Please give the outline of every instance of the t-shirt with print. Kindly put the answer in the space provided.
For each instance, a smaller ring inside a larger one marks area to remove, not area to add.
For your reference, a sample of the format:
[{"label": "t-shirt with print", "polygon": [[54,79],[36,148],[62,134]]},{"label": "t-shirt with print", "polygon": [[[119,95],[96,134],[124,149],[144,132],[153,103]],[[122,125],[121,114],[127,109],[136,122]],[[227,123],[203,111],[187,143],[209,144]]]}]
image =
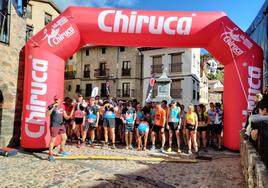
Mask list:
[{"label": "t-shirt with print", "polygon": [[180,120],[180,115],[179,117],[180,111],[181,111],[179,107],[173,107],[175,108],[170,108],[169,113],[169,120],[168,118],[169,122],[173,122],[178,123]]},{"label": "t-shirt with print", "polygon": [[136,112],[134,108],[129,108],[125,113],[124,115],[126,123],[127,124],[133,124],[134,122],[134,115]]},{"label": "t-shirt with print", "polygon": [[96,123],[97,119],[97,114],[99,111],[99,109],[97,105],[92,105],[94,106],[88,106],[86,109],[87,116],[86,117],[87,121],[91,123]]}]

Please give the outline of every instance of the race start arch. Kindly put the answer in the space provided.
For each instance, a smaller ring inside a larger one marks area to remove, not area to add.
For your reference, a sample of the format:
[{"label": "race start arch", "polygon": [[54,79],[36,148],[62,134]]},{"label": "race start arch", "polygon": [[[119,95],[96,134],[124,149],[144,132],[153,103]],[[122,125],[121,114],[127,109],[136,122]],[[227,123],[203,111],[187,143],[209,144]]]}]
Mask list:
[{"label": "race start arch", "polygon": [[155,11],[132,10],[107,8],[106,9],[78,7],[68,7],[64,12],[28,41],[26,45],[25,58],[25,68],[23,100],[23,107],[21,139],[21,146],[24,148],[47,148],[50,140],[49,123],[49,118],[45,116],[47,105],[53,102],[53,96],[58,95],[63,98],[64,94],[64,71],[65,61],[77,51],[86,44],[98,45],[152,47],[189,48],[197,48],[201,47],[206,49],[225,66],[224,89],[224,144],[228,149],[238,150],[240,141],[239,134],[248,112],[252,111],[254,104],[254,94],[261,92],[262,86],[262,76],[263,58],[262,49],[251,39],[222,12],[189,12]]}]

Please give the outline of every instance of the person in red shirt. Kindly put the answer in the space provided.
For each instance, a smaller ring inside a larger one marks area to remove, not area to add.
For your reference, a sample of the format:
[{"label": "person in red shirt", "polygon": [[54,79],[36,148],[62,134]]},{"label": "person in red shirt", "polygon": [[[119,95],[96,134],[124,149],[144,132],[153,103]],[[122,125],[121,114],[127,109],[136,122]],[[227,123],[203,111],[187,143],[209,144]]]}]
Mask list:
[{"label": "person in red shirt", "polygon": [[[70,139],[73,133],[73,127],[72,129],[73,124],[73,120],[74,106],[72,104],[72,99],[68,97],[67,96],[64,100],[64,106],[66,113],[68,117],[66,119],[64,116],[64,122],[66,130],[67,136],[68,139]],[[68,140],[66,141],[68,142]]]},{"label": "person in red shirt", "polygon": [[161,135],[161,143],[162,143],[160,151],[163,152],[164,152],[165,138],[164,129],[166,121],[166,114],[165,110],[161,107],[161,103],[159,102],[157,102],[156,105],[156,109],[155,116],[153,124],[151,136],[152,144],[151,150],[155,150],[155,143],[156,133],[160,133]]}]

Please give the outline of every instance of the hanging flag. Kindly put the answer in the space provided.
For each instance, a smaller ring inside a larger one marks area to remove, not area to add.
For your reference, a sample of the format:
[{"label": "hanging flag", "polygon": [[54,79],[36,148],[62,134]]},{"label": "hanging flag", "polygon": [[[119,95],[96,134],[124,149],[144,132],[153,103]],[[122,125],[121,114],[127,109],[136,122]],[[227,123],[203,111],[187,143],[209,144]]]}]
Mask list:
[{"label": "hanging flag", "polygon": [[106,82],[106,96],[110,95],[110,84],[108,80]]},{"label": "hanging flag", "polygon": [[152,98],[152,95],[153,89],[155,82],[155,78],[153,74],[152,77],[149,81],[147,92],[145,101],[147,102],[151,102]]},{"label": "hanging flag", "polygon": [[98,94],[99,87],[98,89],[98,87],[94,87],[91,94],[92,95],[90,96],[95,98]]},{"label": "hanging flag", "polygon": [[23,1],[25,0],[12,0],[12,3],[18,15],[21,17],[23,16],[24,12]]}]

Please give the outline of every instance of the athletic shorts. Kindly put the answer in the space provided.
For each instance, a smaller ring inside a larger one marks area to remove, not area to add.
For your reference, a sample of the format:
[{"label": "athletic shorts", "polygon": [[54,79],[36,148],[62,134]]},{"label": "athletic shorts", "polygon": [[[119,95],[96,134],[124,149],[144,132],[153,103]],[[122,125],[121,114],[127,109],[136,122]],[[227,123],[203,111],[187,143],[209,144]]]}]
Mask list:
[{"label": "athletic shorts", "polygon": [[52,137],[56,137],[58,135],[62,134],[66,134],[66,130],[64,125],[63,124],[59,127],[50,127],[51,138]]},{"label": "athletic shorts", "polygon": [[103,125],[104,127],[115,128],[115,118],[104,118]]},{"label": "athletic shorts", "polygon": [[128,124],[124,124],[124,128],[123,128],[125,133],[128,132],[134,132],[134,127],[132,125]]},{"label": "athletic shorts", "polygon": [[[152,131],[155,132],[161,132],[161,129],[165,127],[155,125],[152,127]],[[164,133],[164,128],[163,131],[162,133]]]},{"label": "athletic shorts", "polygon": [[194,131],[195,129],[195,125],[190,124],[186,124],[186,129],[190,131]]},{"label": "athletic shorts", "polygon": [[122,125],[123,122],[122,121],[120,118],[116,117],[115,120],[116,127],[117,126]]},{"label": "athletic shorts", "polygon": [[78,126],[78,124],[82,124],[83,122],[83,118],[75,118],[74,120],[76,125],[77,124]]},{"label": "athletic shorts", "polygon": [[169,127],[169,130],[175,131],[178,130],[178,124],[180,123],[176,122],[170,122],[168,123]]},{"label": "athletic shorts", "polygon": [[202,126],[204,127],[198,127],[197,130],[199,132],[207,131],[207,126]]},{"label": "athletic shorts", "polygon": [[100,118],[98,124],[102,126],[104,121],[102,121],[104,120]]},{"label": "athletic shorts", "polygon": [[217,135],[221,134],[221,133],[223,129],[223,125],[221,124],[214,124],[213,132],[216,134],[219,134]]},{"label": "athletic shorts", "polygon": [[67,127],[67,125],[71,125],[73,120],[71,119],[64,119],[64,123]]},{"label": "athletic shorts", "polygon": [[96,127],[96,123],[87,122],[86,124],[88,128],[93,129],[97,128]]},{"label": "athletic shorts", "polygon": [[208,124],[207,126],[207,130],[213,132],[214,126],[214,124]]}]

